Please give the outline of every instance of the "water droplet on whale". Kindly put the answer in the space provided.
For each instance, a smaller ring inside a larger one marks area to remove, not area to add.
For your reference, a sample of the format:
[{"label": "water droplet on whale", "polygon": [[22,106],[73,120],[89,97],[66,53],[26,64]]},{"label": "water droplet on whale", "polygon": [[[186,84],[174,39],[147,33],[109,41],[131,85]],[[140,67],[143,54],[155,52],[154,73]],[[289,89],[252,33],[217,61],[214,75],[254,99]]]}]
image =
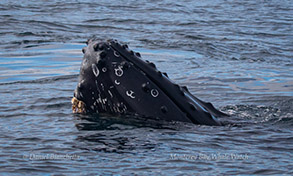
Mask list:
[{"label": "water droplet on whale", "polygon": [[116,51],[114,51],[114,56],[119,57],[120,57],[120,54]]},{"label": "water droplet on whale", "polygon": [[92,70],[95,76],[98,77],[99,73],[99,70],[95,64],[92,64]]},{"label": "water droplet on whale", "polygon": [[107,69],[106,67],[103,67],[102,70],[104,73],[108,70]]},{"label": "water droplet on whale", "polygon": [[120,85],[120,82],[117,80],[114,81],[116,85]]},{"label": "water droplet on whale", "polygon": [[115,71],[116,76],[121,77],[123,75],[123,71],[121,66],[117,66],[119,67],[114,69]]},{"label": "water droplet on whale", "polygon": [[151,90],[151,94],[155,99],[159,94],[159,93],[157,89],[153,89]]}]

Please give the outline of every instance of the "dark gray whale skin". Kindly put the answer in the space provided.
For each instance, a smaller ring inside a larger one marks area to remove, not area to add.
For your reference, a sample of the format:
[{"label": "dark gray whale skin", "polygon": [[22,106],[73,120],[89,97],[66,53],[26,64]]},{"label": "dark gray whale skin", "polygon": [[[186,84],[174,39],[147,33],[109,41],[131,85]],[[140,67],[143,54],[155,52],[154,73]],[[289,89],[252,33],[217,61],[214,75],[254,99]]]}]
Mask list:
[{"label": "dark gray whale skin", "polygon": [[80,69],[79,82],[74,93],[74,97],[85,104],[86,113],[91,113],[126,114],[136,114],[147,118],[151,118],[168,121],[179,121],[205,125],[222,125],[216,117],[227,115],[214,108],[212,104],[202,101],[191,94],[185,86],[180,86],[172,82],[168,77],[166,73],[161,73],[152,62],[142,60],[140,54],[129,49],[127,45],[122,45],[116,40],[99,41],[92,39],[87,41],[87,46],[82,49],[84,55],[82,64]]}]

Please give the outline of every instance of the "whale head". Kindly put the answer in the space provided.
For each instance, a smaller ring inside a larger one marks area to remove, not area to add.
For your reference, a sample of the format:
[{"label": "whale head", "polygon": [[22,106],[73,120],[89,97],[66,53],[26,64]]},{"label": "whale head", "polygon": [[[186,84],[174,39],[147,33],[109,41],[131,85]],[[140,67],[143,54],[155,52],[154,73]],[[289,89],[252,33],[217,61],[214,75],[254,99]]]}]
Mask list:
[{"label": "whale head", "polygon": [[160,72],[153,63],[142,59],[140,54],[129,49],[127,45],[122,44],[115,40],[100,41],[92,39],[87,41],[87,46],[82,49],[84,55],[82,63],[80,68],[79,81],[74,93],[72,101],[72,108],[74,113],[98,113],[121,114],[127,114],[127,113],[140,115],[148,118],[152,118],[170,121],[176,121],[189,122],[197,124],[214,125],[221,125],[216,116],[226,115],[215,109],[212,104],[204,102],[192,95],[185,86],[182,87],[172,82],[165,73]]}]

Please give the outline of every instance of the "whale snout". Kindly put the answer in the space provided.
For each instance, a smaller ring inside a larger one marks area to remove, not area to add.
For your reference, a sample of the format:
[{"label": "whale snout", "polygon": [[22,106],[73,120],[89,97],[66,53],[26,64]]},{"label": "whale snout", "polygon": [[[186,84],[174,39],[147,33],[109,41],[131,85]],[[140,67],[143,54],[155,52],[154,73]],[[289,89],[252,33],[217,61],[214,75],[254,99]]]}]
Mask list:
[{"label": "whale snout", "polygon": [[[72,101],[73,111],[74,113],[99,112],[107,111],[112,108],[108,107],[114,105],[109,105],[104,102],[109,101],[108,96],[109,92],[113,89],[114,85],[118,85],[120,82],[117,80],[112,80],[113,74],[118,77],[122,77],[124,70],[130,67],[130,63],[122,58],[118,52],[114,50],[111,46],[111,42],[115,40],[99,41],[91,39],[86,42],[87,46],[81,49],[83,54],[84,54],[80,69],[79,79],[78,83],[74,92],[74,98]],[[117,106],[126,106],[121,99]],[[82,104],[83,110],[76,108],[78,104]],[[110,98],[113,98],[115,90],[111,94]],[[126,49],[128,48],[127,44],[122,46]],[[114,96],[119,98],[119,95]],[[107,86],[107,90],[105,90]],[[102,106],[102,108],[99,107]]]}]

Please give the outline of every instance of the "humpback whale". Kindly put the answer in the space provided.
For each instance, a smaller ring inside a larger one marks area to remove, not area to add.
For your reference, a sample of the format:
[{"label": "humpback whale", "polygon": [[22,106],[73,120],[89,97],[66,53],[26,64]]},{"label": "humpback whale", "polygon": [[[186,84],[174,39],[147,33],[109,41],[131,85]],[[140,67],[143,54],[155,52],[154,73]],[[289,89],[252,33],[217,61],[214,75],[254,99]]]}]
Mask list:
[{"label": "humpback whale", "polygon": [[197,98],[190,93],[186,86],[180,86],[169,79],[167,74],[162,72],[157,69],[155,64],[151,62],[142,60],[140,53],[132,51],[126,44],[122,44],[116,40],[99,41],[95,39],[91,39],[87,41],[87,46],[82,49],[84,55],[82,63],[80,68],[79,81],[74,93],[72,100],[72,107],[73,113],[106,113],[115,115],[132,114],[141,116],[147,118],[152,118],[160,120],[188,122],[196,124],[209,125],[222,125],[217,117],[227,115],[215,108],[211,103],[205,102]]}]

